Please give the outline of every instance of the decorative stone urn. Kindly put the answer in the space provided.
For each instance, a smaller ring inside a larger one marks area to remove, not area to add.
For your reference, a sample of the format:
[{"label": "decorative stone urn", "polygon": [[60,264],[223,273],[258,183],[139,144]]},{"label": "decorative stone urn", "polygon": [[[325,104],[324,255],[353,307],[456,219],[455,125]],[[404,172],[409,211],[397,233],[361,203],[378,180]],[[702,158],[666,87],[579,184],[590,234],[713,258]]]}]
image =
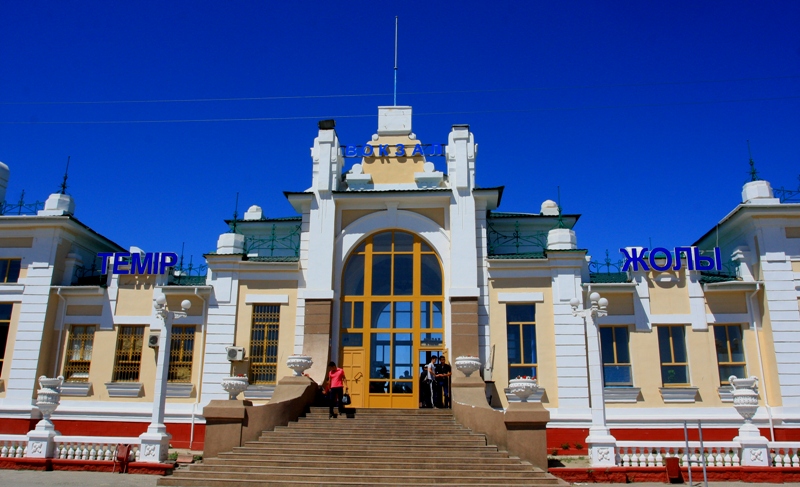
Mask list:
[{"label": "decorative stone urn", "polygon": [[539,388],[538,384],[536,379],[528,378],[518,378],[509,380],[509,392],[517,396],[521,402],[527,402],[528,398],[536,392]]},{"label": "decorative stone urn", "polygon": [[480,369],[482,365],[481,361],[478,357],[470,356],[460,356],[455,359],[455,363],[456,369],[464,373],[468,378],[474,372]]},{"label": "decorative stone urn", "polygon": [[758,379],[754,376],[747,378],[738,378],[735,376],[729,376],[729,382],[733,389],[733,403],[735,408],[745,421],[746,424],[751,424],[754,416],[758,408],[758,395],[756,390]]},{"label": "decorative stone urn", "polygon": [[287,366],[294,371],[294,375],[298,377],[304,375],[304,371],[310,368],[313,364],[311,357],[306,355],[290,355],[287,361]]},{"label": "decorative stone urn", "polygon": [[230,397],[228,398],[231,400],[235,400],[238,395],[246,390],[249,384],[247,377],[245,376],[240,377],[236,376],[228,377],[222,379],[222,386],[225,391],[229,393]]},{"label": "decorative stone urn", "polygon": [[60,404],[61,386],[65,377],[61,376],[54,378],[48,378],[44,375],[39,378],[40,388],[38,391],[36,405],[42,414],[43,418],[36,426],[37,430],[53,431],[55,429],[50,417]]}]

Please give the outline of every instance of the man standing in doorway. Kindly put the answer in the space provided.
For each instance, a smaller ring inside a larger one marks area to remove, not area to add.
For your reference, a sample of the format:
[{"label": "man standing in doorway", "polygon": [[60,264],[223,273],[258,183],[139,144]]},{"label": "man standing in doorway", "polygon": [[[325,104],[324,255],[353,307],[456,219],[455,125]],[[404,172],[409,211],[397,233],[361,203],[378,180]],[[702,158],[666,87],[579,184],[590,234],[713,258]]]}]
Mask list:
[{"label": "man standing in doorway", "polygon": [[444,354],[439,359],[439,363],[436,367],[436,374],[437,388],[440,392],[441,404],[443,408],[451,408],[450,388],[451,367],[447,362]]}]

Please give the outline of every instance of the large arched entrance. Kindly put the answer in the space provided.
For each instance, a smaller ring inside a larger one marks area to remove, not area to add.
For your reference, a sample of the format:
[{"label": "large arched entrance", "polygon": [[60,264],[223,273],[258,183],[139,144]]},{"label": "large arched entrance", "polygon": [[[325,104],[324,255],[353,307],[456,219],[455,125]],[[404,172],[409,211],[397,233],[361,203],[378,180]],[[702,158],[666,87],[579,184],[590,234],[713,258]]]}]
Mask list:
[{"label": "large arched entrance", "polygon": [[342,365],[350,382],[349,387],[354,407],[399,408],[414,408],[419,406],[419,378],[422,366],[429,361],[432,354],[441,355],[444,349],[443,287],[442,268],[439,258],[430,246],[418,236],[407,232],[395,230],[376,233],[366,238],[348,257],[342,277],[342,295],[340,339]]}]

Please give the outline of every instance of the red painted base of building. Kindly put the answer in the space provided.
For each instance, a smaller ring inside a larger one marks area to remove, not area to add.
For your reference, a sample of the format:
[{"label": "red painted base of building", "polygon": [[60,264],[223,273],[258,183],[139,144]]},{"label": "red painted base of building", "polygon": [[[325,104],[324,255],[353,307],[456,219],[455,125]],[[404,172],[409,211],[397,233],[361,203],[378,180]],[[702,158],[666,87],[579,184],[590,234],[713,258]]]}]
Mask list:
[{"label": "red painted base of building", "polygon": [[[609,467],[605,468],[548,468],[549,473],[571,483],[615,483],[656,482],[670,483],[666,467]],[[800,482],[800,468],[774,467],[707,467],[707,481],[720,482],[781,483],[795,483]],[[692,468],[693,482],[703,479],[702,468]],[[688,482],[688,468],[681,468],[682,482]]]},{"label": "red painted base of building", "polygon": [[[73,471],[120,472],[121,464],[109,461],[71,460],[33,458],[1,458],[0,463],[0,469],[27,470],[52,471],[57,470]],[[177,464],[173,463],[160,464],[136,462],[132,462],[128,464],[126,473],[133,474],[166,475],[171,474]]]},{"label": "red painted base of building", "polygon": [[[573,428],[547,428],[547,447],[549,455],[588,455],[588,450],[585,442],[589,429]],[[611,428],[610,433],[619,441],[685,441],[683,429],[615,429]],[[737,428],[703,428],[703,441],[730,441],[739,434]],[[800,441],[800,429],[775,428],[775,441],[788,441],[793,442]],[[699,441],[699,432],[696,427],[688,430],[689,441]],[[767,427],[760,430],[762,436],[770,439],[770,432]]]},{"label": "red painted base of building", "polygon": [[[54,420],[56,428],[63,436],[112,436],[137,437],[147,430],[149,422],[121,422],[66,420]],[[194,424],[194,437],[192,439],[192,425],[185,423],[166,423],[167,431],[172,437],[170,443],[173,448],[196,450],[200,451],[204,450],[205,424]],[[0,434],[15,434],[24,435],[34,428],[38,420],[10,419],[1,419],[0,424]]]}]

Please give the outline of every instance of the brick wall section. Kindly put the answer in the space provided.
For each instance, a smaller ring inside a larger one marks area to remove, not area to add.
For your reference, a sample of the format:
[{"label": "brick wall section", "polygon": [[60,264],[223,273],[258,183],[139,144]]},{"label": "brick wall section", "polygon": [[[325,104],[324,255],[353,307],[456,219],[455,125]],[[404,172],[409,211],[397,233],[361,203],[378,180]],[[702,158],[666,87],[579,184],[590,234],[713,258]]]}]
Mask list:
[{"label": "brick wall section", "polygon": [[478,297],[453,297],[451,300],[451,318],[452,360],[460,356],[478,356],[479,352],[478,304]]}]

